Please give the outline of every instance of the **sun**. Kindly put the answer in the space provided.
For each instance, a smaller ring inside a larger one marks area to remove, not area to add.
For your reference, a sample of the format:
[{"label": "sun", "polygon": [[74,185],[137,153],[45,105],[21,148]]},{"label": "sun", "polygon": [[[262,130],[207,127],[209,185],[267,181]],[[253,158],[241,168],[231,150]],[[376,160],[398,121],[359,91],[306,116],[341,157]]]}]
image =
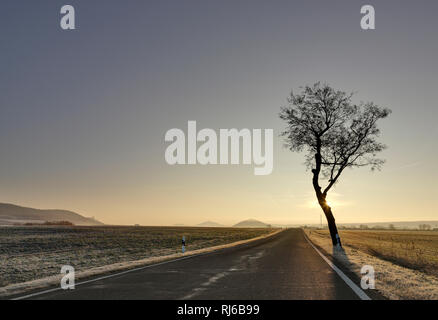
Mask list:
[{"label": "sun", "polygon": [[[343,206],[348,205],[344,202],[331,199],[330,201],[326,201],[326,204],[332,208],[342,207]],[[316,209],[316,208],[320,209],[320,206],[317,200],[312,200],[314,199],[307,201],[306,206],[307,208],[312,209]]]}]

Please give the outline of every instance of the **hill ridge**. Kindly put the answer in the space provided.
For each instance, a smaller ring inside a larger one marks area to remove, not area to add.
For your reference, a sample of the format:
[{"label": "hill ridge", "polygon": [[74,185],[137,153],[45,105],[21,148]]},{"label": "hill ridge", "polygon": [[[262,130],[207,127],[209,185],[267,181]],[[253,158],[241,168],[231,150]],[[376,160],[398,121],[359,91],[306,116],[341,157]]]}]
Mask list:
[{"label": "hill ridge", "polygon": [[91,217],[86,217],[72,211],[63,209],[40,209],[21,206],[10,203],[0,203],[0,224],[6,225],[10,225],[22,223],[32,222],[36,223],[50,221],[50,222],[57,221],[68,221],[76,225],[103,225],[103,223]]}]

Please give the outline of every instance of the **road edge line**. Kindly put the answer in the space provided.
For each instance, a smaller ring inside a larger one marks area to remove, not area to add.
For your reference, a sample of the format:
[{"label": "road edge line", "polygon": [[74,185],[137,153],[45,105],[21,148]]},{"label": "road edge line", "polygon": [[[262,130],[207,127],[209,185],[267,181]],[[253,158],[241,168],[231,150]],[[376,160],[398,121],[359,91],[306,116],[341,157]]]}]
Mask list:
[{"label": "road edge line", "polygon": [[316,247],[307,236],[304,231],[302,231],[305,239],[315,250],[323,259],[340,277],[353,291],[361,300],[373,300],[358,286],[347,276],[331,261],[323,254]]}]

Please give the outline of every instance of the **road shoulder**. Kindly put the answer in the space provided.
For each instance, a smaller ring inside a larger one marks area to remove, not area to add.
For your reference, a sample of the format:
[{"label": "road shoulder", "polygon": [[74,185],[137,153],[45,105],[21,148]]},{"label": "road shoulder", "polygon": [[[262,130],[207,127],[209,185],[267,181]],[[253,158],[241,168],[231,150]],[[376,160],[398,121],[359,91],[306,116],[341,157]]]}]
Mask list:
[{"label": "road shoulder", "polygon": [[[361,287],[361,277],[360,270],[362,267],[362,265],[356,265],[350,261],[350,249],[345,247],[343,252],[339,250],[333,248],[332,244],[324,242],[319,239],[314,237],[308,229],[303,229],[303,233],[307,240],[311,242],[325,257],[345,274],[353,283],[359,287]],[[388,299],[377,290],[367,289],[369,290],[363,290],[367,296],[368,296],[373,300],[384,300]]]}]

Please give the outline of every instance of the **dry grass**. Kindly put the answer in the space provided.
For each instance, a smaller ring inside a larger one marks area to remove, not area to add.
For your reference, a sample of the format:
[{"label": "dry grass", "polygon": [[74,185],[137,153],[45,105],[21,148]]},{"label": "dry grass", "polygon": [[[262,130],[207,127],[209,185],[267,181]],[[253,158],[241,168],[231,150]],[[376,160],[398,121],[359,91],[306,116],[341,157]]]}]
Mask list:
[{"label": "dry grass", "polygon": [[362,277],[361,268],[366,265],[372,266],[375,271],[376,291],[389,299],[414,300],[438,300],[438,285],[436,251],[438,247],[438,232],[355,230],[341,230],[340,234],[344,250],[334,250],[328,232],[324,230],[305,229],[306,233],[310,239],[338,262],[346,267],[360,279]]},{"label": "dry grass", "polygon": [[75,267],[75,272],[116,263],[166,255],[177,253],[181,251],[181,237],[185,236],[188,251],[225,244],[252,238],[269,233],[272,229],[207,228],[183,227],[69,227],[31,226],[33,227],[0,227],[0,287],[46,277],[58,274],[62,265],[71,265]]},{"label": "dry grass", "polygon": [[[377,257],[401,266],[420,271],[431,275],[438,276],[438,232],[434,231],[405,231],[383,230],[376,231],[374,230],[339,230],[342,243],[352,248]],[[312,230],[311,232],[321,237],[330,239],[328,230]]]}]

